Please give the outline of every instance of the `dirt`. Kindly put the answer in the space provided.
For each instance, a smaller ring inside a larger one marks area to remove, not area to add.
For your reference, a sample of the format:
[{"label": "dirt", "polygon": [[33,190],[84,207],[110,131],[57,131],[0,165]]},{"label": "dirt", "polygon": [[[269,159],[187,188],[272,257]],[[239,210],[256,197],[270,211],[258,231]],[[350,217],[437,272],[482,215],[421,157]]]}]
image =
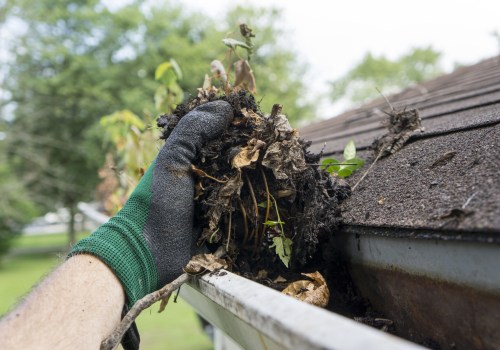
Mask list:
[{"label": "dirt", "polygon": [[[235,117],[229,128],[219,139],[213,140],[204,146],[192,169],[196,179],[196,197],[195,224],[201,228],[198,245],[206,244],[212,251],[222,244],[227,247],[232,269],[245,276],[277,288],[281,287],[280,282],[273,282],[279,275],[289,280],[300,273],[308,271],[322,259],[321,247],[338,227],[340,222],[340,202],[349,196],[350,189],[346,182],[331,176],[318,167],[320,156],[307,151],[309,144],[299,138],[298,132],[290,126],[279,105],[275,105],[271,115],[265,116],[251,94],[240,91],[222,97],[212,93],[178,106],[172,115],[161,116],[157,124],[164,129],[163,138],[167,138],[183,116],[200,104],[219,99],[225,100],[232,105]],[[282,247],[281,258],[277,252],[281,242]],[[287,249],[287,242],[291,242],[291,253]]]},{"label": "dirt", "polygon": [[[330,175],[319,167],[320,155],[308,152],[309,143],[300,139],[297,131],[291,128],[279,105],[275,105],[270,115],[265,116],[251,94],[241,91],[221,97],[210,93],[177,107],[173,114],[162,116],[157,124],[164,129],[163,138],[167,139],[179,120],[191,110],[200,104],[219,99],[225,100],[232,105],[235,117],[229,128],[222,136],[204,146],[192,169],[196,179],[195,224],[201,229],[198,244],[207,246],[212,252],[222,245],[228,249],[229,270],[281,292],[292,282],[305,279],[302,273],[320,272],[326,280],[331,296],[327,309],[389,331],[393,328],[378,314],[373,312],[368,301],[358,296],[345,265],[336,254],[332,242],[332,237],[341,225],[340,203],[351,195],[351,190],[347,182]],[[291,252],[284,251],[281,258],[274,245],[276,240],[283,242],[287,239],[291,241]],[[277,223],[265,226],[265,222]]]}]

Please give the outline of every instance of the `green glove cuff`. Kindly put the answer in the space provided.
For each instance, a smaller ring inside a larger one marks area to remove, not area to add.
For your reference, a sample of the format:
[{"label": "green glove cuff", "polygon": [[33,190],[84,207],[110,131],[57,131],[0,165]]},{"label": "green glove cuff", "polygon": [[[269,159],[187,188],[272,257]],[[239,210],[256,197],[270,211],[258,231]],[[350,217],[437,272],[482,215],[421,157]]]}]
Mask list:
[{"label": "green glove cuff", "polygon": [[93,234],[77,243],[72,249],[68,256],[87,253],[97,256],[113,271],[122,284],[127,296],[127,304],[131,306],[142,297],[158,288],[159,277],[153,256],[142,233],[149,214],[152,195],[151,189],[155,162],[153,162],[120,212],[106,223],[99,227]]}]

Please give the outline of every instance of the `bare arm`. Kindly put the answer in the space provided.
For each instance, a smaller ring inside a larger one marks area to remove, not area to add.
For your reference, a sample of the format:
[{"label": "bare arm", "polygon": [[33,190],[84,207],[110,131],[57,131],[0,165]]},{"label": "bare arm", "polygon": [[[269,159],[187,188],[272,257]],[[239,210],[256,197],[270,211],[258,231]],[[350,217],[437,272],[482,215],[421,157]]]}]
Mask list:
[{"label": "bare arm", "polygon": [[124,291],[119,281],[108,267],[97,258],[91,255],[82,254],[71,257],[51,274],[27,296],[28,297],[0,322],[0,339],[2,339],[2,349],[98,349],[102,340],[118,325],[125,299]]}]

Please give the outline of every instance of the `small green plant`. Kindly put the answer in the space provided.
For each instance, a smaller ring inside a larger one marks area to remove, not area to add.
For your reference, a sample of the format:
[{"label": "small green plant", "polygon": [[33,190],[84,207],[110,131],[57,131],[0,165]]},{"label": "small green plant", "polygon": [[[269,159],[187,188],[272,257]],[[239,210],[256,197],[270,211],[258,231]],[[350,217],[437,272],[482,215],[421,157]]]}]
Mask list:
[{"label": "small green plant", "polygon": [[336,174],[338,177],[343,178],[349,177],[355,171],[363,166],[365,162],[364,160],[356,157],[356,148],[353,140],[350,140],[347,144],[344,149],[343,155],[344,159],[342,162],[336,159],[332,158],[327,158],[322,161],[321,165],[328,173],[332,174]]},{"label": "small green plant", "polygon": [[273,244],[268,248],[274,248],[276,253],[286,267],[289,267],[289,263],[291,258],[292,248],[293,243],[291,239],[286,237],[284,232],[283,225],[286,223],[281,220],[276,200],[271,194],[270,197],[272,199],[276,213],[277,219],[276,221],[272,220],[268,220],[263,223],[266,226],[270,228],[279,229],[279,235],[272,238]]}]

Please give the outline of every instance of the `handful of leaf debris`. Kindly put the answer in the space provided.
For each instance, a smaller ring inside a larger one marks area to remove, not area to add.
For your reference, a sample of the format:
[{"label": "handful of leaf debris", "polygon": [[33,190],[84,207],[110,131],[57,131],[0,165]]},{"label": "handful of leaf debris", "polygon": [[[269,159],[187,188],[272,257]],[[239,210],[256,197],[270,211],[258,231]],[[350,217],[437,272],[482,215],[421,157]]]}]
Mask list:
[{"label": "handful of leaf debris", "polygon": [[321,240],[327,240],[339,220],[339,202],[348,196],[350,191],[346,184],[318,168],[319,156],[306,151],[309,144],[300,139],[297,131],[291,127],[285,115],[281,114],[281,105],[275,105],[271,114],[267,117],[260,111],[252,95],[244,90],[218,95],[215,88],[200,89],[197,98],[188,103],[178,106],[172,115],[164,115],[158,121],[158,125],[164,129],[163,138],[167,139],[181,118],[198,105],[218,99],[227,101],[233,108],[235,117],[227,131],[219,138],[208,143],[201,151],[192,169],[196,179],[195,210],[195,225],[201,228],[198,245],[206,244],[212,251],[221,245],[225,246],[232,265],[232,269],[249,277],[256,276],[258,271],[265,270],[272,274],[282,274],[300,270],[314,258]]}]

